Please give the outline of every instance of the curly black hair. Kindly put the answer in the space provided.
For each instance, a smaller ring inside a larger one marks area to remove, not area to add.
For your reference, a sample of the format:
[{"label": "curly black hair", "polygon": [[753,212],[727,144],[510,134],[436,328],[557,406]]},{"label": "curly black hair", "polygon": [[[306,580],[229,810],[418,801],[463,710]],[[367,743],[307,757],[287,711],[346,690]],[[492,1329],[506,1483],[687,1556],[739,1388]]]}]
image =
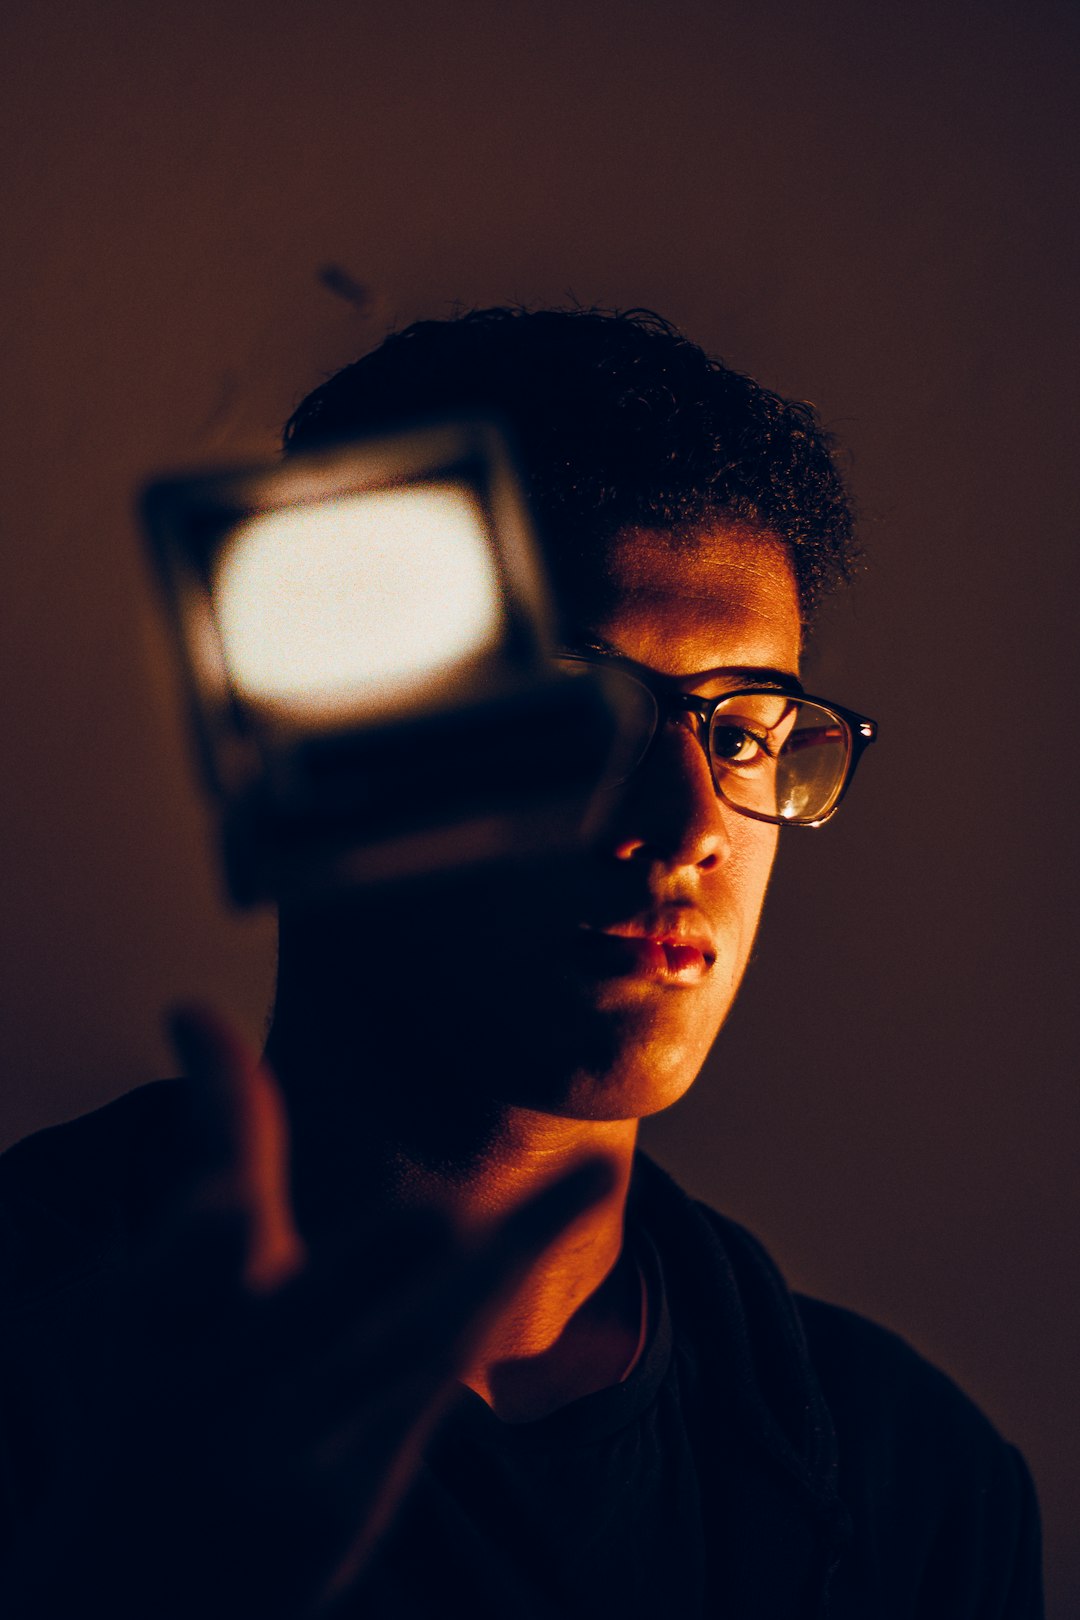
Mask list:
[{"label": "curly black hair", "polygon": [[412,324],[317,388],[299,406],[285,427],[285,450],[290,453],[442,412],[487,411],[510,425],[536,522],[549,552],[585,554],[625,527],[692,533],[717,517],[782,540],[790,555],[805,619],[832,585],[851,577],[855,560],[852,503],[835,459],[834,445],[810,404],[787,400],[711,357],[651,310],[495,308]]}]

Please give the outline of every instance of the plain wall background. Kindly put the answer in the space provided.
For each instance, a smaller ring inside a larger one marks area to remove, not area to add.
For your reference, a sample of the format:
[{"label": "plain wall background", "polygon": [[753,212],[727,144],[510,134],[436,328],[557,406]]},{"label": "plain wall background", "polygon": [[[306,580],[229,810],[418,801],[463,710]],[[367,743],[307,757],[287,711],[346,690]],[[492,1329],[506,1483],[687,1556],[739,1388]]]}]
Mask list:
[{"label": "plain wall background", "polygon": [[[172,1067],[158,1031],[158,1009],[180,995],[209,994],[258,1031],[272,981],[272,925],[224,914],[130,509],[133,486],[149,471],[272,446],[279,422],[306,389],[399,323],[461,303],[588,301],[657,307],[711,349],[785,392],[814,399],[848,447],[873,571],[829,616],[807,683],[880,718],[882,735],[840,820],[817,835],[789,832],[743,998],[692,1096],[646,1130],[646,1142],[689,1186],[758,1230],[796,1284],[863,1310],[901,1331],[957,1377],[1029,1456],[1045,1503],[1052,1615],[1062,1620],[1080,1607],[1076,1026],[1077,207],[1077,7],[1048,0],[872,4],[466,0],[188,2],[8,0],[0,40],[4,79],[2,593],[2,1141],[76,1113]],[[317,272],[334,262],[370,291],[363,310],[326,289]]]}]

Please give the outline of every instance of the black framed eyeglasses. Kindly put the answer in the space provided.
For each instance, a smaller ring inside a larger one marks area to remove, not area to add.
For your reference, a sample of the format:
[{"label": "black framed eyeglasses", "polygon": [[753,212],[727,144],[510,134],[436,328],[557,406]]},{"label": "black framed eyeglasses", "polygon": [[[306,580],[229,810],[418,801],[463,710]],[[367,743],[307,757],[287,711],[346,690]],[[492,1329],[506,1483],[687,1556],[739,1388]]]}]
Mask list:
[{"label": "black framed eyeglasses", "polygon": [[803,693],[798,685],[749,685],[706,699],[681,691],[676,682],[616,656],[567,653],[556,658],[557,666],[569,673],[587,670],[600,672],[622,722],[620,748],[609,781],[613,785],[624,780],[643,763],[664,723],[689,713],[695,719],[695,734],[708,758],[715,790],[722,801],[737,812],[757,820],[783,825],[820,826],[836,812],[863,752],[877,738],[877,722],[829,701]]}]

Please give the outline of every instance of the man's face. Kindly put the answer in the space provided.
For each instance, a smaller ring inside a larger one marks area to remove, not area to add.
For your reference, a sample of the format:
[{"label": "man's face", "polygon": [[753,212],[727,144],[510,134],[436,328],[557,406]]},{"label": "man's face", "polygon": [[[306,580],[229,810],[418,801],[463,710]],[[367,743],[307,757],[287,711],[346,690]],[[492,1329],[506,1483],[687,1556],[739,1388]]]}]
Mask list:
[{"label": "man's face", "polygon": [[[620,787],[604,791],[595,808],[595,833],[585,853],[541,873],[481,872],[401,901],[391,892],[380,912],[369,898],[362,928],[349,913],[319,941],[317,957],[353,1008],[347,1015],[363,1037],[368,1085],[417,1121],[472,1117],[469,1100],[489,1119],[509,1106],[567,1118],[621,1120],[642,1117],[673,1103],[692,1083],[733,1000],[750,953],[776,848],[777,827],[739,814],[719,800],[691,717],[681,714],[662,727],[642,764]],[[702,698],[797,672],[801,630],[796,588],[785,552],[778,543],[718,525],[681,544],[664,535],[629,531],[611,541],[589,572],[558,580],[566,652],[616,654]]]},{"label": "man's face", "polygon": [[[606,791],[597,806],[596,831],[586,854],[537,881],[513,874],[479,874],[448,896],[425,894],[419,907],[352,936],[350,977],[364,986],[365,1024],[380,1060],[373,1065],[415,1115],[475,1102],[582,1119],[629,1119],[653,1113],[677,1099],[693,1081],[731,1004],[748,960],[775,852],[777,827],[741,816],[717,799],[706,757],[688,716],[663,726],[645,760],[620,788]],[[607,649],[703,697],[797,671],[801,624],[793,575],[780,544],[715,526],[683,546],[662,535],[625,532],[606,548],[595,571],[558,583],[567,652]]]},{"label": "man's face", "polygon": [[[560,1016],[579,1041],[576,1054],[566,1049],[562,1075],[551,1075],[551,1111],[592,1118],[642,1117],[674,1102],[691,1085],[732,1003],[750,953],[776,849],[778,827],[742,816],[717,799],[704,750],[687,716],[664,725],[643,764],[601,806],[600,824],[581,883],[580,902],[557,946],[545,935],[552,957],[533,966],[537,1020]],[[781,545],[717,525],[681,546],[665,534],[623,533],[607,550],[603,582],[583,587],[564,605],[568,650],[614,652],[704,698],[798,670],[800,620],[795,581]]]}]

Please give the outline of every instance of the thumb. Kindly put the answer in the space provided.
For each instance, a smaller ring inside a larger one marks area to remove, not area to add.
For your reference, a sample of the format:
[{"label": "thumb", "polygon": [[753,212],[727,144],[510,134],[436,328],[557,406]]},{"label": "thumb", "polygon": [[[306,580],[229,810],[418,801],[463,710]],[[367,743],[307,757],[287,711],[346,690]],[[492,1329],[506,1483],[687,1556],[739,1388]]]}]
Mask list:
[{"label": "thumb", "polygon": [[295,1223],[290,1192],[288,1119],[281,1091],[269,1068],[257,1058],[240,1034],[217,1012],[201,1003],[176,1007],[167,1018],[170,1037],[184,1070],[193,1086],[206,1144],[206,1173],[196,1191],[196,1202],[207,1214],[226,1213],[239,1216],[244,1235],[243,1280],[254,1292],[270,1292],[302,1268],[306,1253]]}]

